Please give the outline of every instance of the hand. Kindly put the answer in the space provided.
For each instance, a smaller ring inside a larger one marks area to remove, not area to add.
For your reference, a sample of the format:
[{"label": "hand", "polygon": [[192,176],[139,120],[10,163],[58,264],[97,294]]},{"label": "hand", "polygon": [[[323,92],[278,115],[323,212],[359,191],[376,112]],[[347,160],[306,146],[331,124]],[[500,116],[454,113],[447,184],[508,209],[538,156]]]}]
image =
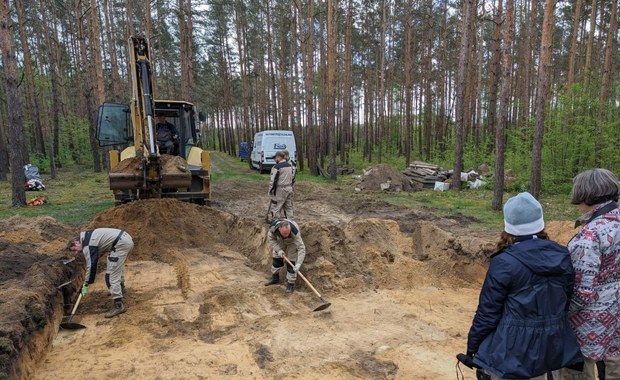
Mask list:
[{"label": "hand", "polygon": [[471,369],[476,368],[482,368],[473,362],[473,354],[469,353],[466,355],[461,353],[456,356],[456,357],[458,361],[462,363],[466,366]]},{"label": "hand", "polygon": [[298,272],[301,266],[301,263],[296,263],[294,267],[295,272]]},{"label": "hand", "polygon": [[284,257],[285,253],[284,251],[280,250],[278,252],[277,250],[276,256],[277,254],[277,258],[281,258]]},{"label": "hand", "polygon": [[88,292],[89,286],[88,284],[84,284],[81,289],[81,295],[85,297]]}]

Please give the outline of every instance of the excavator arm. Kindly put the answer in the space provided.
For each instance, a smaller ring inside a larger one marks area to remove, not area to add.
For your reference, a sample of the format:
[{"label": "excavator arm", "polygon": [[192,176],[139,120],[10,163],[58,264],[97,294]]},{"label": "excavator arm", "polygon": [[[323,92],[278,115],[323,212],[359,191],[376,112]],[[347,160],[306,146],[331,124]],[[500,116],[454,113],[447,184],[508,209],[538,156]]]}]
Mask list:
[{"label": "excavator arm", "polygon": [[[106,103],[99,108],[98,133],[100,145],[111,145],[128,143],[133,139],[133,146],[129,146],[121,152],[114,150],[110,152],[110,160],[112,169],[109,174],[110,189],[114,192],[117,204],[139,199],[169,197],[201,203],[210,200],[210,165],[209,154],[196,146],[183,146],[181,150],[183,154],[178,156],[160,155],[157,143],[155,121],[155,112],[162,112],[174,115],[185,125],[187,120],[194,120],[194,106],[190,103],[172,100],[166,101],[155,101],[153,94],[153,80],[148,42],[145,37],[130,37],[129,42],[129,57],[132,95],[129,106]],[[185,141],[198,142],[194,123],[184,129]]]}]

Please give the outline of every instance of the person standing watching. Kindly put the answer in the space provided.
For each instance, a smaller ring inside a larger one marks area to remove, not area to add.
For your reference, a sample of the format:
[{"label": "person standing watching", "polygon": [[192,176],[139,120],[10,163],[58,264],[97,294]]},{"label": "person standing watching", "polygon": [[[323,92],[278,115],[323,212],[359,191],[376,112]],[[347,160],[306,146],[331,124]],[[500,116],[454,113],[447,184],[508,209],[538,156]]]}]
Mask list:
[{"label": "person standing watching", "polygon": [[620,184],[617,177],[610,170],[599,168],[583,171],[574,178],[571,194],[571,203],[575,205],[582,214],[576,223],[584,227],[569,241],[568,245],[576,275],[573,296],[570,303],[569,320],[575,332],[585,360],[584,369],[582,373],[566,369],[562,371],[562,380],[595,380],[595,361],[605,360],[605,379],[620,379],[620,209],[618,203]]},{"label": "person standing watching", "polygon": [[272,220],[283,217],[289,219],[293,219],[293,205],[292,201],[293,195],[294,170],[291,164],[285,160],[285,153],[279,150],[275,155],[276,164],[272,169],[269,189],[268,193],[270,197],[270,206],[269,213]]},{"label": "person standing watching", "polygon": [[504,228],[497,245],[498,251],[493,255],[480,294],[479,303],[468,336],[466,360],[460,360],[467,365],[481,368],[490,379],[529,379],[544,380],[547,372],[583,362],[575,335],[569,324],[566,313],[573,286],[574,274],[570,256],[566,248],[550,240],[544,229],[543,211],[539,202],[530,194],[525,192],[509,199],[504,206]]},{"label": "person standing watching", "polygon": [[272,263],[271,270],[272,276],[270,280],[264,284],[266,286],[278,284],[280,280],[279,273],[284,264],[284,258],[285,254],[294,266],[287,264],[287,285],[286,292],[291,294],[294,290],[294,285],[297,278],[297,274],[304,260],[306,252],[305,246],[300,233],[299,227],[294,221],[286,219],[277,220],[271,224],[268,234],[268,241],[272,250]]},{"label": "person standing watching", "polygon": [[107,267],[105,275],[105,281],[113,301],[113,308],[108,312],[104,314],[105,318],[110,318],[126,312],[127,310],[123,303],[124,283],[124,266],[128,253],[133,249],[134,245],[132,238],[127,232],[113,228],[98,228],[81,232],[79,238],[72,239],[68,244],[69,250],[76,254],[80,252],[84,255],[86,266],[86,278],[81,290],[82,296],[86,296],[90,284],[95,282],[98,260],[104,252],[109,252],[107,259]]}]

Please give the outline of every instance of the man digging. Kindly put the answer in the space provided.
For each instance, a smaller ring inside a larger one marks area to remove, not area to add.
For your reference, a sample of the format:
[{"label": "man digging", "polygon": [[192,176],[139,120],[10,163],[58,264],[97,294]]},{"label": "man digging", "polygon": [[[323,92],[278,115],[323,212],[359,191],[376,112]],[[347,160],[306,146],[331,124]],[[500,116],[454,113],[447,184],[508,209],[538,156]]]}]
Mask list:
[{"label": "man digging", "polygon": [[293,265],[293,267],[287,263],[287,285],[286,292],[291,294],[294,290],[294,285],[297,278],[297,272],[300,268],[304,260],[306,251],[304,243],[301,237],[299,226],[294,221],[286,219],[281,219],[273,222],[269,228],[268,239],[272,249],[272,264],[271,269],[272,277],[264,286],[274,285],[280,283],[279,271],[284,265],[284,255],[288,258]]},{"label": "man digging", "polygon": [[68,246],[71,251],[76,254],[81,251],[84,256],[86,263],[86,279],[81,289],[82,296],[86,296],[90,284],[94,283],[97,270],[97,263],[102,253],[109,252],[105,277],[106,284],[113,300],[113,308],[108,312],[104,314],[104,318],[111,318],[115,316],[126,312],[127,308],[123,304],[122,299],[124,290],[124,264],[128,254],[133,249],[134,244],[131,236],[126,232],[118,229],[110,228],[99,228],[81,232],[79,238],[73,239],[69,242]]}]

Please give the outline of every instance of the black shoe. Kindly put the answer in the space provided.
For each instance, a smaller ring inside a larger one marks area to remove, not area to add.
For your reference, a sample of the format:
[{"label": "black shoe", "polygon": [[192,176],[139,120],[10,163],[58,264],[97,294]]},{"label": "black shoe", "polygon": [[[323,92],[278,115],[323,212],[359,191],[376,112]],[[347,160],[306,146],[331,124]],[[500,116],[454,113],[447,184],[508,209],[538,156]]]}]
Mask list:
[{"label": "black shoe", "polygon": [[266,286],[278,284],[280,282],[279,275],[280,274],[276,273],[274,274],[273,274],[270,280],[264,284]]},{"label": "black shoe", "polygon": [[111,310],[104,314],[105,319],[106,318],[111,318],[115,316],[126,312],[127,308],[124,306],[122,302],[118,302],[114,301],[114,306]]},{"label": "black shoe", "polygon": [[292,283],[287,283],[287,285],[286,292],[289,293],[293,293],[294,291],[294,284]]}]

